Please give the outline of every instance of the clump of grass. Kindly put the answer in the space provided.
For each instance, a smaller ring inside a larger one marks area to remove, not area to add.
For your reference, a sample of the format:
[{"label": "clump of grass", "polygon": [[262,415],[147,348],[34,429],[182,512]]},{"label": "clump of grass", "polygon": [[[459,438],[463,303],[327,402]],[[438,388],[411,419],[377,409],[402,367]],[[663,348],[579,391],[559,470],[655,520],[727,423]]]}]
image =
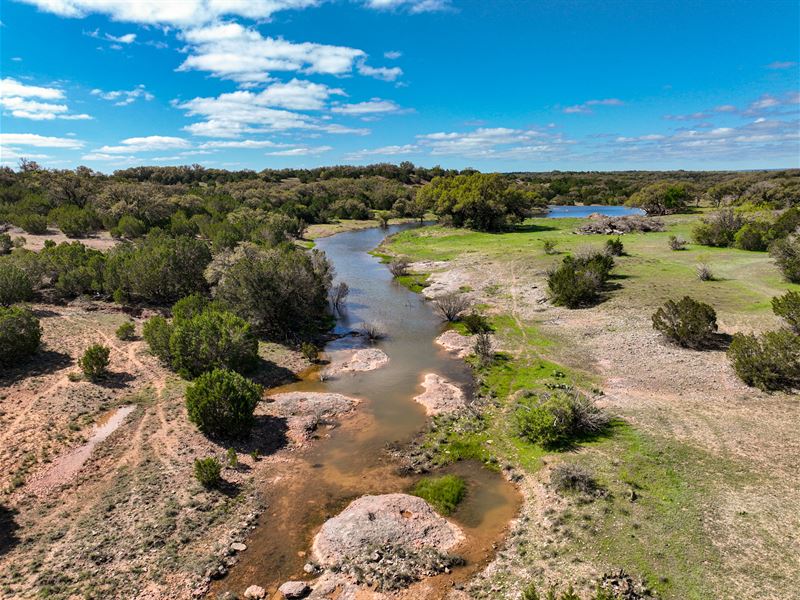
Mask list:
[{"label": "clump of grass", "polygon": [[452,475],[445,475],[440,477],[432,477],[424,478],[417,483],[412,491],[413,495],[417,496],[422,498],[432,505],[437,511],[444,515],[451,514],[463,499],[466,494],[466,484],[462,478]]},{"label": "clump of grass", "polygon": [[591,495],[595,493],[599,490],[599,486],[592,471],[580,465],[572,463],[560,463],[553,467],[550,474],[550,483],[558,493],[579,492]]},{"label": "clump of grass", "polygon": [[705,263],[701,263],[696,266],[696,273],[698,278],[702,281],[710,281],[714,280],[714,275],[709,265]]},{"label": "clump of grass", "polygon": [[681,251],[686,249],[687,241],[681,237],[671,235],[668,240],[668,244],[671,250],[676,251]]}]

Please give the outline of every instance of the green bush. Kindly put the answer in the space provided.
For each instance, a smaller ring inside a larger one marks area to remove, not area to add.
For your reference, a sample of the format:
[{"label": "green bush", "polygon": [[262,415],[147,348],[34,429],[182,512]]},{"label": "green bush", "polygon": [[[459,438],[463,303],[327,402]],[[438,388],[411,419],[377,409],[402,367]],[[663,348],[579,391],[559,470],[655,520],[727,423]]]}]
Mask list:
[{"label": "green bush", "polygon": [[669,300],[653,314],[652,319],[653,327],[669,339],[684,347],[697,349],[708,345],[712,340],[718,328],[714,309],[706,304],[686,296],[678,302]]},{"label": "green bush", "polygon": [[172,361],[170,350],[170,338],[172,334],[172,326],[164,317],[156,316],[149,319],[144,323],[143,330],[143,337],[149,346],[150,352],[161,360],[161,362],[167,365],[171,365]]},{"label": "green bush", "polygon": [[4,260],[0,262],[0,306],[7,306],[18,302],[27,301],[31,299],[33,295],[33,291],[30,279],[24,271],[13,264]]},{"label": "green bush", "polygon": [[622,256],[624,253],[624,245],[620,238],[616,236],[616,238],[606,240],[605,249],[606,253],[612,256]]},{"label": "green bush", "polygon": [[448,515],[453,512],[466,495],[466,483],[462,478],[452,475],[445,475],[440,477],[429,477],[421,479],[413,488],[412,494],[422,498],[434,507],[437,511],[443,515]]},{"label": "green bush", "polygon": [[249,433],[254,421],[253,413],[261,395],[261,387],[235,372],[218,369],[200,375],[186,390],[186,404],[189,420],[193,423],[206,435],[229,437],[241,437]]},{"label": "green bush", "polygon": [[670,235],[668,240],[668,244],[671,250],[676,251],[685,250],[687,242],[682,238],[678,237],[674,235]]},{"label": "green bush", "polygon": [[547,281],[551,300],[554,304],[571,308],[577,308],[595,303],[600,299],[603,290],[614,264],[613,258],[603,253],[597,253],[576,257],[570,256],[565,257],[559,267],[551,270],[548,274]]},{"label": "green bush", "polygon": [[151,231],[148,235],[135,243],[121,244],[109,252],[105,270],[105,289],[109,292],[119,291],[126,298],[155,303],[171,303],[194,292],[203,291],[206,286],[203,273],[211,258],[210,251],[203,241],[187,237],[173,238],[159,231]]},{"label": "green bush", "polygon": [[92,209],[88,208],[83,208],[73,205],[63,205],[52,210],[49,214],[49,220],[55,223],[62,232],[68,237],[74,238],[79,237],[83,237],[97,230],[101,225],[100,219]]},{"label": "green bush", "polygon": [[175,322],[191,319],[201,314],[208,309],[218,309],[217,304],[200,294],[194,293],[181,299],[174,304],[172,308],[172,315]]},{"label": "green bush", "polygon": [[770,226],[769,223],[762,221],[753,221],[742,226],[734,236],[734,245],[738,248],[750,251],[763,251],[767,250],[768,244],[768,238]]},{"label": "green bush", "polygon": [[18,363],[36,353],[40,345],[41,339],[41,329],[39,320],[28,307],[16,306],[5,308],[0,305],[0,364],[7,365]]},{"label": "green bush", "polygon": [[135,339],[135,324],[131,321],[127,321],[118,327],[115,333],[117,338],[123,341],[129,341]]},{"label": "green bush", "polygon": [[119,220],[116,227],[111,230],[112,236],[122,238],[133,239],[142,237],[147,232],[147,226],[139,219],[131,215],[123,215]]},{"label": "green bush", "polygon": [[221,465],[217,459],[213,457],[207,457],[200,459],[195,459],[193,469],[195,478],[206,488],[214,488],[219,487],[221,480]]},{"label": "green bush", "polygon": [[12,251],[13,245],[12,239],[10,235],[3,232],[0,236],[0,256],[8,254]]},{"label": "green bush", "polygon": [[770,247],[770,254],[786,280],[793,283],[800,283],[800,235],[792,235],[774,242]]},{"label": "green bush", "polygon": [[63,242],[57,245],[53,243],[46,243],[44,249],[37,254],[38,263],[37,268],[41,282],[45,286],[51,286],[58,296],[64,298],[71,298],[84,294],[101,292],[103,288],[105,257],[104,253],[87,247],[80,242],[76,241],[71,243]]},{"label": "green bush", "polygon": [[466,329],[470,334],[474,334],[491,332],[493,329],[488,319],[483,315],[475,311],[473,311],[461,317],[460,320],[464,325]]},{"label": "green bush", "polygon": [[795,333],[800,334],[800,292],[794,291],[790,291],[779,297],[773,297],[771,301],[773,312],[778,316],[783,318],[789,325]]},{"label": "green bush", "polygon": [[20,215],[15,218],[14,223],[23,229],[27,234],[38,235],[45,234],[47,231],[48,221],[46,217],[38,214],[29,213]]},{"label": "green bush", "polygon": [[78,364],[84,375],[91,380],[96,380],[104,377],[107,373],[107,369],[110,362],[110,348],[99,344],[93,344],[84,352],[83,356],[79,359]]},{"label": "green bush", "polygon": [[796,388],[800,383],[800,336],[786,329],[768,332],[759,337],[751,334],[735,334],[727,352],[728,357],[734,370],[742,381],[748,385],[767,391],[788,388]]},{"label": "green bush", "polygon": [[628,201],[628,205],[641,208],[649,215],[663,215],[684,211],[692,195],[684,183],[661,181],[646,186],[631,196]]},{"label": "green bush", "polygon": [[520,437],[548,449],[556,449],[564,447],[585,436],[601,432],[607,428],[610,422],[608,414],[598,408],[594,402],[573,389],[569,388],[548,393],[524,393],[518,401],[514,413],[517,430]]},{"label": "green bush", "polygon": [[258,341],[252,334],[248,323],[232,313],[216,311],[206,311],[189,319],[176,320],[173,325],[169,343],[169,351],[173,369],[185,378],[194,378],[204,372],[214,369],[229,369],[237,371],[247,371],[255,365],[258,355]]},{"label": "green bush", "polygon": [[693,236],[696,243],[703,245],[717,247],[727,247],[733,245],[737,233],[745,224],[744,218],[736,213],[731,209],[724,209],[703,219],[701,223],[696,226],[693,231]]}]

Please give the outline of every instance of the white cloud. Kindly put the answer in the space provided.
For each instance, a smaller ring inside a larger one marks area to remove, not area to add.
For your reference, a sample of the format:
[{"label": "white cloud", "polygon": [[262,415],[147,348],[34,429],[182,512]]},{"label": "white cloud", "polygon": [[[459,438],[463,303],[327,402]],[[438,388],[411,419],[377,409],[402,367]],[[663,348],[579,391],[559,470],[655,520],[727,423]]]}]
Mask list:
[{"label": "white cloud", "polygon": [[90,93],[105,100],[114,101],[116,106],[126,106],[131,104],[140,98],[147,101],[153,100],[155,96],[146,90],[144,84],[140,84],[130,90],[123,90],[105,91],[98,89],[93,89]]},{"label": "white cloud", "polygon": [[414,144],[406,144],[404,145],[392,145],[371,149],[364,149],[350,153],[344,158],[347,160],[363,160],[371,157],[382,156],[396,156],[412,154],[419,152],[421,148]]},{"label": "white cloud", "polygon": [[471,158],[491,158],[528,159],[561,151],[574,142],[562,138],[561,134],[541,131],[533,129],[518,129],[498,127],[496,128],[480,128],[467,132],[440,132],[416,136],[419,145],[427,149],[431,155],[456,155]]},{"label": "white cloud", "polygon": [[399,59],[402,55],[402,52],[398,51],[388,51],[383,54],[386,59],[393,60]]},{"label": "white cloud", "polygon": [[186,148],[190,146],[189,142],[182,138],[166,136],[155,136],[135,137],[126,139],[121,141],[119,146],[104,146],[95,151],[96,153],[111,154],[122,154],[129,153],[133,154],[158,150]]},{"label": "white cloud", "polygon": [[110,47],[117,49],[121,49],[120,44],[125,44],[127,45],[133,43],[136,39],[137,35],[133,33],[125,34],[121,36],[116,36],[106,33],[101,33],[99,29],[96,29],[92,31],[85,31],[84,35],[97,39],[116,43]]},{"label": "white cloud", "polygon": [[299,147],[265,153],[270,156],[305,156],[318,155],[329,151],[333,149],[331,146],[319,146],[317,147]]},{"label": "white cloud", "polygon": [[64,100],[64,93],[62,89],[28,85],[11,78],[5,78],[0,81],[0,105],[4,112],[10,113],[12,117],[34,120],[50,120],[57,119],[76,120],[91,119],[92,117],[86,114],[68,114],[69,108],[65,103],[42,102],[41,100]]},{"label": "white cloud", "polygon": [[366,76],[372,77],[386,81],[394,81],[404,73],[400,67],[372,67],[368,65],[363,61],[359,61],[357,68],[359,74]]},{"label": "white cloud", "polygon": [[773,70],[780,70],[796,68],[798,65],[798,63],[793,61],[776,61],[766,65],[766,68]]},{"label": "white cloud", "polygon": [[190,27],[209,23],[227,15],[255,19],[267,19],[277,11],[289,9],[300,9],[318,4],[320,0],[20,0],[43,11],[53,13],[63,17],[81,18],[91,14],[104,14],[117,21],[157,25],[170,25],[178,27]]},{"label": "white cloud", "polygon": [[44,148],[58,148],[75,149],[83,147],[85,145],[83,141],[74,139],[56,137],[27,133],[0,133],[0,147],[15,146],[26,146]]},{"label": "white cloud", "polygon": [[434,12],[451,9],[451,5],[450,0],[364,0],[367,7],[379,10],[396,10],[400,9],[407,10],[412,13]]},{"label": "white cloud", "polygon": [[390,100],[383,100],[379,98],[374,98],[368,101],[358,103],[339,105],[332,108],[330,112],[347,115],[355,116],[376,115],[403,112],[402,108],[394,102]]},{"label": "white cloud", "polygon": [[279,144],[270,140],[237,140],[235,141],[219,141],[205,142],[198,147],[201,149],[256,149],[280,147],[285,147],[285,144]]},{"label": "white cloud", "polygon": [[624,105],[624,102],[616,98],[609,98],[607,99],[599,99],[589,100],[581,104],[568,106],[563,109],[563,112],[567,114],[589,114],[593,113],[592,106],[620,106]]}]

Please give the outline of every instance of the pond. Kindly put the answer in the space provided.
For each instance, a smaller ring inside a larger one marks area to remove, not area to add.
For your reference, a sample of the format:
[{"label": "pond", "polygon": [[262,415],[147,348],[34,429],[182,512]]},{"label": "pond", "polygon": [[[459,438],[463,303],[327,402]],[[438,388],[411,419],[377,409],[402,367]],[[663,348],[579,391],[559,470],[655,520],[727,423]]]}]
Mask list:
[{"label": "pond", "polygon": [[586,218],[593,214],[600,214],[611,217],[615,217],[631,215],[645,215],[644,211],[640,209],[617,205],[586,205],[582,206],[558,205],[554,205],[549,207],[548,213],[543,218]]},{"label": "pond", "polygon": [[[307,578],[302,571],[314,535],[324,521],[341,511],[352,500],[363,495],[409,491],[416,479],[397,474],[398,465],[386,451],[388,445],[405,444],[425,428],[427,418],[423,408],[412,399],[423,391],[421,383],[425,373],[434,372],[462,386],[471,395],[472,377],[468,366],[433,343],[445,326],[422,296],[411,292],[394,281],[386,265],[370,253],[387,235],[416,225],[391,226],[387,232],[376,228],[338,234],[317,240],[317,248],[324,251],[335,268],[337,281],[346,281],[350,288],[346,307],[338,319],[334,332],[342,336],[325,346],[326,355],[364,346],[363,337],[346,335],[366,323],[376,326],[388,336],[374,345],[390,356],[388,364],[374,371],[322,378],[317,370],[307,373],[301,380],[271,392],[309,391],[338,393],[362,399],[355,415],[305,450],[290,476],[264,483],[261,489],[270,504],[247,543],[249,549],[241,555],[241,562],[211,591],[240,593],[250,584],[262,585],[271,592],[289,578]],[[491,557],[493,544],[500,539],[519,506],[518,491],[500,475],[476,463],[463,463],[442,471],[456,473],[466,479],[469,493],[452,518],[467,534],[467,544],[454,550],[467,559],[467,565],[442,578],[449,579],[434,587],[445,591],[457,580],[462,580]]]}]

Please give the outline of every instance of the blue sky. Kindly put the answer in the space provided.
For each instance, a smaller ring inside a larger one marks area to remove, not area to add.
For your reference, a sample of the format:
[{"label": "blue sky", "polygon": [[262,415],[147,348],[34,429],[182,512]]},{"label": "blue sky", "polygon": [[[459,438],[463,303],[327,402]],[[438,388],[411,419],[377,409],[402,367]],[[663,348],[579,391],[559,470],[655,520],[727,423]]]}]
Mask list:
[{"label": "blue sky", "polygon": [[800,5],[795,1],[636,1],[294,0],[0,0],[1,107],[0,160],[9,166],[26,156],[47,167],[70,168],[82,164],[105,172],[140,164],[201,164],[211,167],[253,169],[409,161],[424,165],[489,170],[745,169],[800,167]]}]

